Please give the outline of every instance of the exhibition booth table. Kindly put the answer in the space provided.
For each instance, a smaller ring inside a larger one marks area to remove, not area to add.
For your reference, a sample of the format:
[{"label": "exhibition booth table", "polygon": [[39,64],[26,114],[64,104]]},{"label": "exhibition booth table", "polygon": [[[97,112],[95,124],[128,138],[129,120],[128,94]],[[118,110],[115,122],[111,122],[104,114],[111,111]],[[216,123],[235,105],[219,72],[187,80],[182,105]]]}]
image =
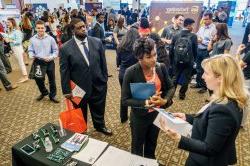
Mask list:
[{"label": "exhibition booth table", "polygon": [[21,141],[12,147],[12,165],[15,166],[82,166],[136,166],[140,165],[147,166],[158,166],[158,165],[156,160],[149,159],[134,155],[129,152],[119,149],[110,145],[106,142],[101,141],[88,137],[88,135],[80,134],[65,130],[62,132],[59,127],[53,124],[48,123],[37,131]]}]

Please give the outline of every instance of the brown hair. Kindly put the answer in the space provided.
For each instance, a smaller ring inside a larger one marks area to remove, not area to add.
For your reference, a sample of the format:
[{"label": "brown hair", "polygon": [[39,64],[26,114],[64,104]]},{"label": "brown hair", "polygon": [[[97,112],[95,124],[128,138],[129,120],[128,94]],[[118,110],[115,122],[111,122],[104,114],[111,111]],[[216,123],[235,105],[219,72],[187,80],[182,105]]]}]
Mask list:
[{"label": "brown hair", "polygon": [[65,14],[64,18],[62,19],[64,19],[64,23],[69,24],[70,18],[69,14]]},{"label": "brown hair", "polygon": [[56,22],[54,20],[54,17],[53,16],[49,16],[50,22],[52,23]]},{"label": "brown hair", "polygon": [[45,25],[44,21],[40,20],[36,21],[35,25]]},{"label": "brown hair", "polygon": [[7,20],[11,22],[13,26],[13,29],[19,28],[17,26],[17,24],[14,18],[8,18]]},{"label": "brown hair", "polygon": [[29,17],[25,14],[22,19],[22,29],[32,29],[32,27]]},{"label": "brown hair", "polygon": [[118,20],[117,25],[121,30],[124,25],[124,22],[125,20],[123,16],[120,16]]},{"label": "brown hair", "polygon": [[228,28],[226,23],[217,23],[216,25],[217,35],[216,33],[217,37],[217,40],[224,39],[231,39],[228,34]]}]

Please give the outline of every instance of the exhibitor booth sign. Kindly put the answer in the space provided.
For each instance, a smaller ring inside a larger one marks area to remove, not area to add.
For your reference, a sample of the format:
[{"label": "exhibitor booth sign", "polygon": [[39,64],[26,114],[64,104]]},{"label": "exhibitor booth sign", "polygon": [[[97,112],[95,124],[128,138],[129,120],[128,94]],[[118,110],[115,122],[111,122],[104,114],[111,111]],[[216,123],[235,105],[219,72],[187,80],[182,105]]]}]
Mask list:
[{"label": "exhibitor booth sign", "polygon": [[198,29],[200,24],[202,10],[203,2],[172,2],[174,1],[168,2],[152,1],[150,7],[150,20],[152,24],[152,31],[154,32],[158,32],[158,34],[161,34],[164,28],[168,25],[172,24],[172,18],[177,14],[183,14],[185,18],[191,18],[195,20],[195,27],[194,31],[197,32]]}]

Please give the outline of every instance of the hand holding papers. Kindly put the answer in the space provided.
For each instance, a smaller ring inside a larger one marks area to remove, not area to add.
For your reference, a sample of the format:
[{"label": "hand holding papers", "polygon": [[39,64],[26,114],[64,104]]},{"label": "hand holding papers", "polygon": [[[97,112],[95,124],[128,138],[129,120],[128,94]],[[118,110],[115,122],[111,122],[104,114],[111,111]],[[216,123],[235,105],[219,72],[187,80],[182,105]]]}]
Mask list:
[{"label": "hand holding papers", "polygon": [[[165,131],[163,127],[167,128],[174,131],[179,134],[185,136],[189,137],[191,136],[192,126],[187,122],[182,119],[178,118],[179,117],[174,117],[171,113],[167,112],[166,113],[164,109],[154,108],[152,109],[154,109],[159,112],[159,113],[154,122],[155,125]],[[165,124],[164,125],[162,128],[161,124]],[[162,123],[159,122],[162,121]]]},{"label": "hand holding papers", "polygon": [[72,81],[70,81],[70,85],[72,92],[72,96],[73,96],[71,100],[78,105],[79,104],[86,93],[86,92],[77,85]]},{"label": "hand holding papers", "polygon": [[144,100],[148,99],[155,94],[156,90],[155,84],[153,83],[130,83],[130,87],[132,96],[134,99]]}]

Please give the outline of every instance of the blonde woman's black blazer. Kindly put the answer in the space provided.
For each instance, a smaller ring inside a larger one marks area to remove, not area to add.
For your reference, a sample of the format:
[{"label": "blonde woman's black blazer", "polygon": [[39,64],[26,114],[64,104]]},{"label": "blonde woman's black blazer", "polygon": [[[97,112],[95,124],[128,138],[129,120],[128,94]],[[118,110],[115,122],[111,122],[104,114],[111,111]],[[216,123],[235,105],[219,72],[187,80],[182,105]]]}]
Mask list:
[{"label": "blonde woman's black blazer", "polygon": [[196,116],[186,115],[187,121],[193,125],[192,133],[191,138],[184,137],[182,136],[179,144],[179,148],[189,151],[189,156],[186,162],[186,166],[225,166],[234,164],[237,162],[236,153],[235,141],[239,131],[242,118],[242,112],[235,101],[230,100],[225,104],[219,104],[213,103],[202,113]]}]

